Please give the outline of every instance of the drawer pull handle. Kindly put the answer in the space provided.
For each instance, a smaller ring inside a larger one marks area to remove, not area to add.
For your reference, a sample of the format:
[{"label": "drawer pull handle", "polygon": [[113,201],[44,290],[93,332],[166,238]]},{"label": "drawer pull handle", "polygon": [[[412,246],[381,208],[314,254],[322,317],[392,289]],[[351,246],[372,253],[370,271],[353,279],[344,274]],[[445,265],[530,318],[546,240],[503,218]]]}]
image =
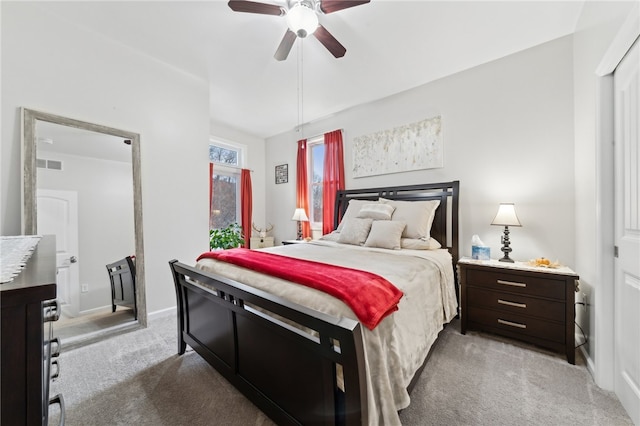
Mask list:
[{"label": "drawer pull handle", "polygon": [[497,319],[498,323],[505,325],[507,325],[523,329],[526,329],[526,324],[522,324],[508,321],[500,319]]},{"label": "drawer pull handle", "polygon": [[[59,377],[60,371],[60,367],[59,362],[56,358],[55,360],[52,360],[50,366],[51,364],[50,378],[51,380],[56,379]],[[54,369],[55,366],[55,371]]]},{"label": "drawer pull handle", "polygon": [[526,310],[527,305],[524,303],[520,303],[508,301],[500,299],[497,300],[498,304],[506,305],[521,308],[525,308]]},{"label": "drawer pull handle", "polygon": [[526,287],[526,283],[512,282],[511,281],[497,280],[498,285],[499,284],[512,286],[519,287]]}]

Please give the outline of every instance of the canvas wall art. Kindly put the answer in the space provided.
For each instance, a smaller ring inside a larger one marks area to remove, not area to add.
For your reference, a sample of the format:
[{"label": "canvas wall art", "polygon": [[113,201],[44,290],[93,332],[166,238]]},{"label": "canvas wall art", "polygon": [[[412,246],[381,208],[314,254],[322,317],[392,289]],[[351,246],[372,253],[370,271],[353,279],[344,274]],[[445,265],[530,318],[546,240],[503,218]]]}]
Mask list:
[{"label": "canvas wall art", "polygon": [[355,138],[353,145],[353,178],[444,167],[443,154],[443,142],[441,116],[437,116],[417,122]]}]

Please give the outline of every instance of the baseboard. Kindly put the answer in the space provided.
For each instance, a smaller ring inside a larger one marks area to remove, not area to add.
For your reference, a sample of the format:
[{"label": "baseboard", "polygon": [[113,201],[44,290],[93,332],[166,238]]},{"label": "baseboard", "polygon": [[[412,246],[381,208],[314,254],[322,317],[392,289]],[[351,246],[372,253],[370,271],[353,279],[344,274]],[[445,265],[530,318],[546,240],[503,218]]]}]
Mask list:
[{"label": "baseboard", "polygon": [[81,311],[79,311],[78,316],[82,316],[89,315],[100,312],[101,311],[111,311],[112,307],[111,305],[107,305],[99,307]]},{"label": "baseboard", "polygon": [[595,366],[592,359],[589,355],[584,346],[581,346],[579,349],[581,352],[586,362],[586,366],[591,375],[594,380],[594,382],[596,381],[596,377]]},{"label": "baseboard", "polygon": [[157,319],[157,318],[166,316],[170,314],[176,314],[177,310],[177,306],[172,306],[174,307],[171,307],[155,311],[148,313],[148,320]]}]

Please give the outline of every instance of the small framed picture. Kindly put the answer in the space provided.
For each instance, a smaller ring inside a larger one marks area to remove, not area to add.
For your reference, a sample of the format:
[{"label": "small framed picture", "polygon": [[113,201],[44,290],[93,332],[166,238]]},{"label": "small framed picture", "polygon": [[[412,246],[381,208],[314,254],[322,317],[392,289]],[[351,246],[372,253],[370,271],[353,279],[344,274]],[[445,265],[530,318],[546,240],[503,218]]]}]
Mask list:
[{"label": "small framed picture", "polygon": [[287,183],[288,181],[288,164],[281,164],[283,165],[279,165],[275,166],[275,183],[278,184]]}]

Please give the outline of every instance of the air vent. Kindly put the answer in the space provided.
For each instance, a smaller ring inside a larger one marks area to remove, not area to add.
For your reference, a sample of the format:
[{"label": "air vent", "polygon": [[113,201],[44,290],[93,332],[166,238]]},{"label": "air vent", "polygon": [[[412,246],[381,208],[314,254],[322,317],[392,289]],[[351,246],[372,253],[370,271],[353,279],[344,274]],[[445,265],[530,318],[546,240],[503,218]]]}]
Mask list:
[{"label": "air vent", "polygon": [[61,171],[62,169],[62,161],[54,160],[37,159],[36,164],[38,168],[44,168],[52,170],[57,170]]}]

